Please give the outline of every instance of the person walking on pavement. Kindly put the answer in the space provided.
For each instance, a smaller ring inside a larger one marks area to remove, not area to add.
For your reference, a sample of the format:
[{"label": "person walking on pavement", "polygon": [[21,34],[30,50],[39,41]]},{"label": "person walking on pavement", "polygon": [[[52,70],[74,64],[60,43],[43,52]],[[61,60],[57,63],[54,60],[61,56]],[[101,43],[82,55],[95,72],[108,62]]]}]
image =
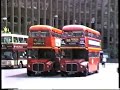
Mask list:
[{"label": "person walking on pavement", "polygon": [[105,65],[107,61],[107,59],[103,54],[102,65],[105,69]]},{"label": "person walking on pavement", "polygon": [[103,51],[100,51],[100,63],[102,63],[103,59]]}]

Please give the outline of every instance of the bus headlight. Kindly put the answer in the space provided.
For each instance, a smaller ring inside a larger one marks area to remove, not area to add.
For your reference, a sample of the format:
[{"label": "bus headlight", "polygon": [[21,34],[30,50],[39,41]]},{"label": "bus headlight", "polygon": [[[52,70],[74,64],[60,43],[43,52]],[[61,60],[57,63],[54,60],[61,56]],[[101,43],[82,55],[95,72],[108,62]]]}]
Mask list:
[{"label": "bus headlight", "polygon": [[80,67],[81,68],[83,68],[82,64]]},{"label": "bus headlight", "polygon": [[27,66],[30,68],[30,65]]},{"label": "bus headlight", "polygon": [[62,66],[61,64],[61,68],[64,68],[63,64]]},{"label": "bus headlight", "polygon": [[83,66],[87,66],[88,64],[88,62],[81,62],[80,64]]},{"label": "bus headlight", "polygon": [[49,68],[49,65],[47,65],[47,68]]}]

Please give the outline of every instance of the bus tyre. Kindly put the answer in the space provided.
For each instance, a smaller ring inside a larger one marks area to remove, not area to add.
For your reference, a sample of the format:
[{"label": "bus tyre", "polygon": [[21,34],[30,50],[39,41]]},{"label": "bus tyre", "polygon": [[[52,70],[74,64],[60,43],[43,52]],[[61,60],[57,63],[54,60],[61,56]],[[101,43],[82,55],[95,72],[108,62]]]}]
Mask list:
[{"label": "bus tyre", "polygon": [[32,71],[27,70],[27,76],[32,76],[33,75]]},{"label": "bus tyre", "polygon": [[61,72],[61,76],[64,77],[68,76],[68,74],[64,72]]},{"label": "bus tyre", "polygon": [[97,71],[96,69],[95,73],[99,73],[99,63],[97,66]]},{"label": "bus tyre", "polygon": [[23,63],[21,61],[19,64],[19,68],[23,68]]},{"label": "bus tyre", "polygon": [[88,64],[87,66],[84,72],[83,71],[83,76],[88,76],[89,74]]},{"label": "bus tyre", "polygon": [[89,74],[88,70],[85,70],[83,73],[84,76],[87,76]]}]

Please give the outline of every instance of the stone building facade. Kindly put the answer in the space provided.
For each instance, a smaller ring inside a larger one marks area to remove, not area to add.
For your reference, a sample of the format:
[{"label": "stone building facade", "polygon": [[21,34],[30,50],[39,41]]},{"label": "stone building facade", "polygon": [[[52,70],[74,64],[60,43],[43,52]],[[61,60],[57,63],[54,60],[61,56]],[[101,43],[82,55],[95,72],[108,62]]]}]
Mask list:
[{"label": "stone building facade", "polygon": [[[85,25],[89,27],[93,28],[101,32],[102,44],[104,51],[108,53],[109,54],[111,58],[117,58],[118,56],[118,0],[1,0],[1,20],[2,24],[1,25],[1,29],[5,26],[7,26],[10,30],[12,33],[27,34],[28,34],[28,29],[31,25],[38,24],[44,24],[54,26],[61,29],[64,25],[71,24],[80,24]],[[7,17],[7,20],[4,19],[4,17]]]}]

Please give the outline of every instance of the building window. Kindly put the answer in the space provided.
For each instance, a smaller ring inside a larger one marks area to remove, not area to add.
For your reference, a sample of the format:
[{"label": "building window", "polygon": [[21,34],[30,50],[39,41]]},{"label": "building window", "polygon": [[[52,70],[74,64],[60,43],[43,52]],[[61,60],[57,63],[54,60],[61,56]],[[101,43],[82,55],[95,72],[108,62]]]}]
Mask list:
[{"label": "building window", "polygon": [[9,16],[8,15],[7,21],[10,22],[11,17]]},{"label": "building window", "polygon": [[24,8],[25,7],[25,3],[24,2],[25,0],[22,0],[21,3],[21,7]]},{"label": "building window", "polygon": [[18,22],[18,17],[16,15],[14,18],[14,22]]},{"label": "building window", "polygon": [[21,17],[21,22],[23,25],[24,21],[24,17]]},{"label": "building window", "polygon": [[18,1],[16,0],[14,0],[14,6],[17,7],[18,7]]},{"label": "building window", "polygon": [[113,40],[113,38],[111,36],[109,40],[112,42]]},{"label": "building window", "polygon": [[31,8],[31,0],[28,0],[27,3],[27,8]]},{"label": "building window", "polygon": [[103,37],[103,43],[104,47],[102,48],[107,49],[107,37]]},{"label": "building window", "polygon": [[[11,6],[11,2],[10,1],[12,0],[7,0],[7,6],[10,7]],[[2,6],[4,6],[4,4],[2,4],[2,0],[1,2]]]}]

